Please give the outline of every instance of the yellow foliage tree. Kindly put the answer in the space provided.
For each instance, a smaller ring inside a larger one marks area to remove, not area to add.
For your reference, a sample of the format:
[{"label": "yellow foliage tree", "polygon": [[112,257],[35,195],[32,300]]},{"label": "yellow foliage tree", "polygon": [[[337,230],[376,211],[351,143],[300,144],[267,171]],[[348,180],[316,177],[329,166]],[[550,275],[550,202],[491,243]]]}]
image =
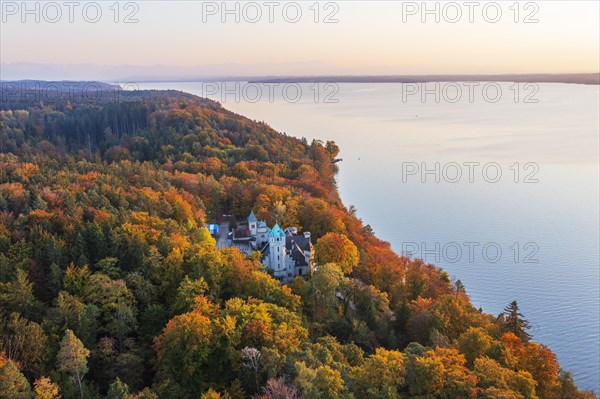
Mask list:
[{"label": "yellow foliage tree", "polygon": [[349,274],[352,272],[353,268],[357,266],[360,259],[358,249],[345,235],[337,233],[331,232],[325,235],[318,240],[315,249],[316,260],[318,264],[335,263],[340,267],[345,274]]}]

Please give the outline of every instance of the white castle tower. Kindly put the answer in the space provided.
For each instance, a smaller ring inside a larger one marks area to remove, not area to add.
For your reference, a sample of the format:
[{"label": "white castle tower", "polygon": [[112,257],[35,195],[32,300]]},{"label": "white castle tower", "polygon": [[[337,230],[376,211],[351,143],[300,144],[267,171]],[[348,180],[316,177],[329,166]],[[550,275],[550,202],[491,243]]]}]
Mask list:
[{"label": "white castle tower", "polygon": [[269,266],[273,271],[276,277],[280,277],[287,278],[286,248],[286,237],[284,232],[278,224],[276,224],[271,230],[269,234]]}]

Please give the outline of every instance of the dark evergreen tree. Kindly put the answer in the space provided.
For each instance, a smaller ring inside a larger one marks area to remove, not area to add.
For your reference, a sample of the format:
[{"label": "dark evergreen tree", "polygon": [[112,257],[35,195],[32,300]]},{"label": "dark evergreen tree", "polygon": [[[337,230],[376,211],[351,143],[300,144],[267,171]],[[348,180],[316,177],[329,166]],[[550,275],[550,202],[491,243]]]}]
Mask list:
[{"label": "dark evergreen tree", "polygon": [[465,294],[466,292],[465,286],[464,285],[461,280],[458,280],[455,282],[455,286],[457,293],[461,293]]},{"label": "dark evergreen tree", "polygon": [[508,305],[506,306],[503,313],[504,319],[502,323],[502,328],[503,332],[509,332],[513,333],[523,341],[526,342],[530,340],[532,335],[527,332],[532,328],[530,324],[519,311],[517,301],[513,301]]}]

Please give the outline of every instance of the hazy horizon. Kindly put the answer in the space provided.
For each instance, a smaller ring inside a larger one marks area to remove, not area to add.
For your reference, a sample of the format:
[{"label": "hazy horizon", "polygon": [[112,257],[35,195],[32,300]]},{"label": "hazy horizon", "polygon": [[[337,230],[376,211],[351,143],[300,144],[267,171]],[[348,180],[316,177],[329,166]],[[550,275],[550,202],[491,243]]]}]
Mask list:
[{"label": "hazy horizon", "polygon": [[165,77],[175,78],[235,76],[398,75],[465,74],[596,73],[600,71],[600,33],[597,21],[600,3],[593,1],[555,2],[475,2],[473,8],[465,6],[468,2],[404,2],[367,1],[337,2],[204,2],[166,1],[105,3],[81,2],[71,10],[62,3],[4,2],[0,10],[2,19],[0,40],[1,78],[5,80],[29,79],[114,80]]},{"label": "hazy horizon", "polygon": [[[0,80],[9,81],[23,80],[74,81],[132,82],[155,82],[207,80],[213,80],[221,78],[230,78],[237,80],[244,78],[254,79],[265,78],[308,77],[326,77],[330,76],[343,77],[430,76],[493,76],[504,75],[508,76],[519,75],[579,75],[598,74],[600,71],[576,71],[552,73],[548,72],[539,72],[479,73],[475,72],[467,73],[434,73],[430,74],[418,73],[331,73],[242,73],[249,70],[249,66],[237,64],[217,65],[202,65],[187,67],[164,65],[152,65],[148,66],[132,65],[116,65],[112,66],[92,64],[68,64],[1,63]],[[250,67],[257,67],[260,65],[253,65]]]}]

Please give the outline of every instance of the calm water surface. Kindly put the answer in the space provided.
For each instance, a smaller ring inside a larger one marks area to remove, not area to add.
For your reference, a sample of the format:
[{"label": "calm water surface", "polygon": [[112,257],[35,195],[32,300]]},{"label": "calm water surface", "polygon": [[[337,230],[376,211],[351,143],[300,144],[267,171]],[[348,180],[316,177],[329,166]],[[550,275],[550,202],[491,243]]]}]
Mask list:
[{"label": "calm water surface", "polygon": [[[230,84],[172,83],[143,84],[141,88],[177,89],[215,99],[231,110],[257,120],[268,122],[275,129],[294,136],[336,141],[342,149],[338,188],[345,203],[355,205],[361,218],[372,227],[379,237],[390,242],[397,252],[409,253],[441,266],[465,285],[475,305],[497,315],[512,300],[517,299],[524,314],[534,326],[535,340],[548,345],[557,353],[562,366],[572,372],[581,388],[600,391],[599,130],[600,89],[596,86],[545,84],[529,87],[504,84],[489,86],[486,94],[480,84],[469,98],[467,86],[458,84],[463,96],[458,101],[456,87],[430,84],[426,87],[432,94],[422,97],[425,87],[396,84],[342,84],[328,87],[311,85],[260,87]],[[495,97],[498,86],[502,93],[497,102],[491,102]]]}]

